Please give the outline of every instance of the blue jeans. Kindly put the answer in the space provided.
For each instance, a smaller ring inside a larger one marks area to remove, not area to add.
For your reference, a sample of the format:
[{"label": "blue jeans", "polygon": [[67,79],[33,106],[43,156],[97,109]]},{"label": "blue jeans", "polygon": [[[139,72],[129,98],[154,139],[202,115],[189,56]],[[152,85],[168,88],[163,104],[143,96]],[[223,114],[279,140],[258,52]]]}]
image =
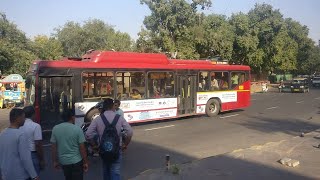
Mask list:
[{"label": "blue jeans", "polygon": [[40,173],[40,161],[39,160],[36,152],[31,152],[31,155],[34,167],[37,174],[38,176]]},{"label": "blue jeans", "polygon": [[120,174],[121,162],[122,158],[121,151],[119,157],[115,162],[111,164],[103,161],[103,180],[120,180]]}]

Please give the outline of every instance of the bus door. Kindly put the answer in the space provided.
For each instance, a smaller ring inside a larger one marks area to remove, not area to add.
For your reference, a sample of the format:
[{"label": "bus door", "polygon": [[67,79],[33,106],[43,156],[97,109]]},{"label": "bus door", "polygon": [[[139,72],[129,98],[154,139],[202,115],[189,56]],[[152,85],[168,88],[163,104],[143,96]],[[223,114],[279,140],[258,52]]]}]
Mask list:
[{"label": "bus door", "polygon": [[178,115],[188,114],[192,114],[196,112],[196,84],[197,76],[195,75],[188,76],[186,75],[178,75],[177,78],[177,86],[178,106]]},{"label": "bus door", "polygon": [[39,90],[38,88],[39,96],[39,102],[40,110],[41,124],[44,129],[52,129],[54,125],[58,124],[62,122],[61,115],[62,112],[67,109],[72,109],[74,103],[71,102],[73,101],[72,94],[72,77],[68,76],[59,77],[55,76],[51,76],[49,77],[39,77]]}]

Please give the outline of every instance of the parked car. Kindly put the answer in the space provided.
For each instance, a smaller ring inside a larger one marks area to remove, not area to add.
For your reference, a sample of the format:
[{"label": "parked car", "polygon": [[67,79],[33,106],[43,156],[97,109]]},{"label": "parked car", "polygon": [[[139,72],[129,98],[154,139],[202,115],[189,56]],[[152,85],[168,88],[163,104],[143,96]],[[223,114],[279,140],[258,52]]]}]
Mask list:
[{"label": "parked car", "polygon": [[309,83],[308,79],[304,78],[297,78],[293,79],[293,80],[291,84],[291,92],[301,92],[306,93],[304,92],[309,92]]},{"label": "parked car", "polygon": [[320,85],[320,77],[314,77],[312,80],[312,85],[315,87],[319,87]]}]

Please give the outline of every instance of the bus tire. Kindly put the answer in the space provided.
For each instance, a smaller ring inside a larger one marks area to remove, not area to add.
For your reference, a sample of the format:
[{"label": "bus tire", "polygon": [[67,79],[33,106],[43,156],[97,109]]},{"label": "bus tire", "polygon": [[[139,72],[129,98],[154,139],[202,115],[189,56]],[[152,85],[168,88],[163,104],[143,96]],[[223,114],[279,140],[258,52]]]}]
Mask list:
[{"label": "bus tire", "polygon": [[215,99],[211,99],[207,102],[206,106],[206,110],[205,108],[206,114],[210,117],[212,117],[218,115],[218,114],[220,111],[220,104],[219,100]]},{"label": "bus tire", "polygon": [[99,109],[95,108],[91,109],[85,116],[84,121],[85,123],[92,122],[92,120],[96,118],[96,117],[100,115],[100,113]]}]

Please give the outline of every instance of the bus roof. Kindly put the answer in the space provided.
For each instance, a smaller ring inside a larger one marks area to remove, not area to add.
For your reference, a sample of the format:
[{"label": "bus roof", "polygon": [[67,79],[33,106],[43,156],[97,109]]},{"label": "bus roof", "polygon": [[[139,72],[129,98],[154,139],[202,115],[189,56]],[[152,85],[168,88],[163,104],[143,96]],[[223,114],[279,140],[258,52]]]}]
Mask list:
[{"label": "bus roof", "polygon": [[94,51],[90,53],[83,56],[82,59],[76,58],[65,58],[60,60],[52,61],[37,61],[33,64],[38,64],[38,68],[58,68],[91,69],[89,68],[98,69],[108,68],[117,69],[121,68],[132,69],[187,69],[194,70],[192,69],[207,70],[250,70],[250,66],[240,65],[233,65],[217,64],[213,63],[209,60],[172,60],[167,58],[165,54],[146,53],[124,52],[102,51]]}]

